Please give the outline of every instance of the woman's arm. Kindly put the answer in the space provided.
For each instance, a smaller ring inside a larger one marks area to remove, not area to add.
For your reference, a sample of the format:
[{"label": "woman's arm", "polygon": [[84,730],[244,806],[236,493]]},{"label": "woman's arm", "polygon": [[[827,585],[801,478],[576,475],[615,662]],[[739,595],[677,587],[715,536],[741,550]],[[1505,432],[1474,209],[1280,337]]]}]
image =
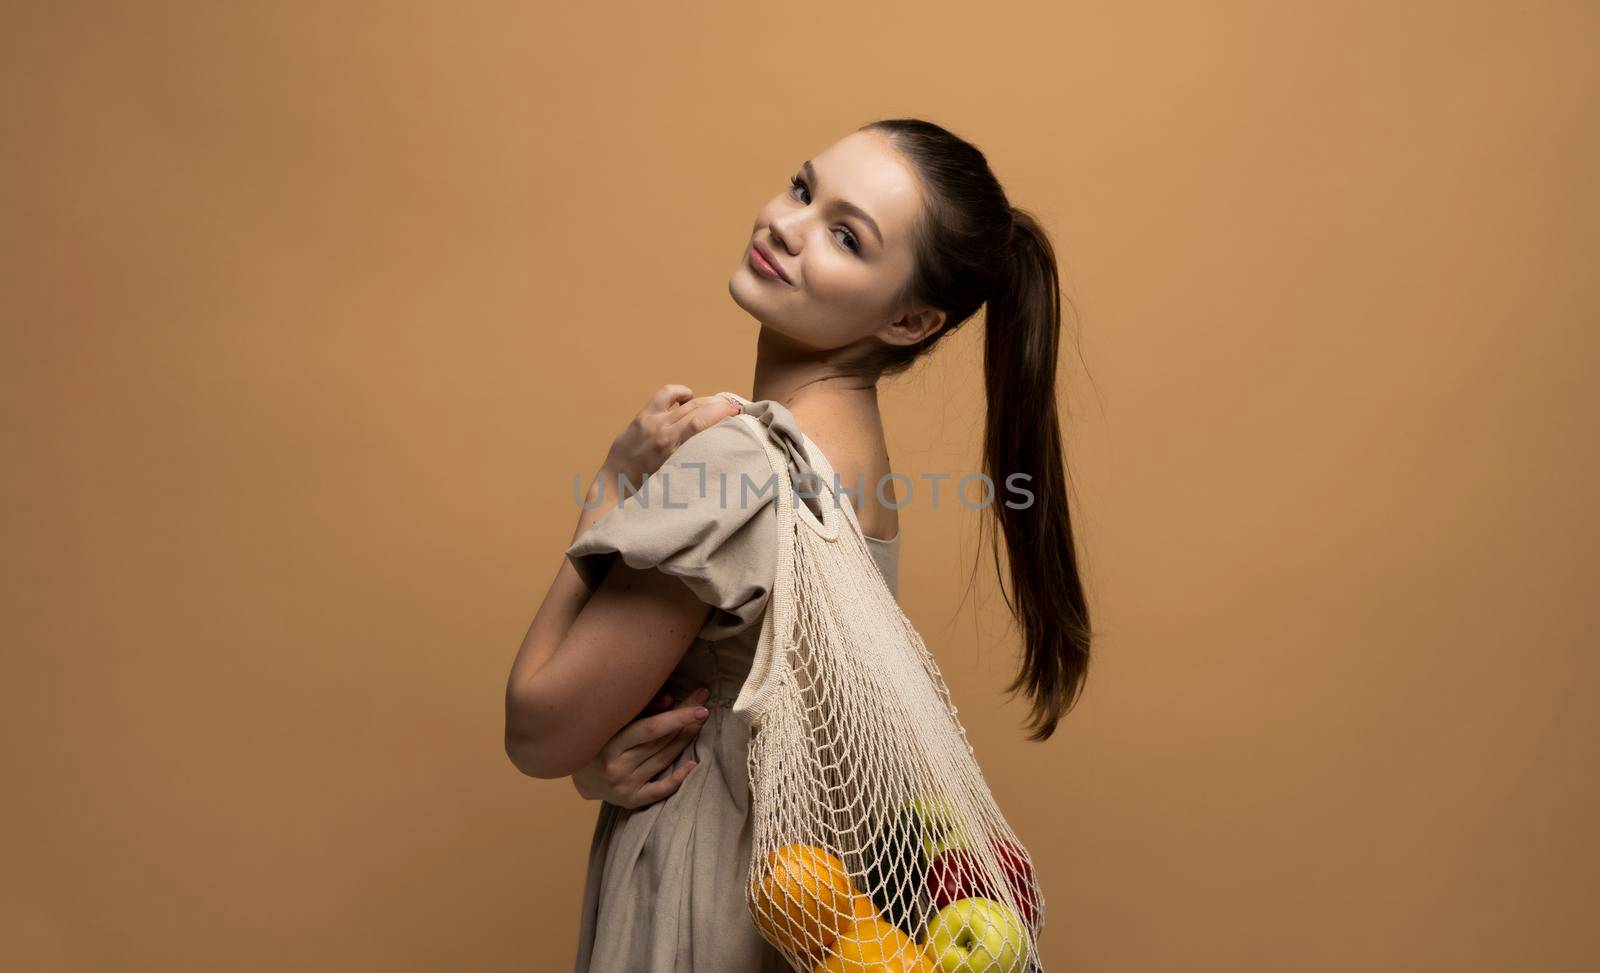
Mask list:
[{"label": "woman's arm", "polygon": [[[587,765],[613,735],[648,704],[682,658],[711,610],[679,579],[653,569],[635,570],[618,559],[593,595],[565,557],[525,637],[513,665],[506,693],[506,750],[513,763],[527,775],[549,779],[567,776]],[[594,503],[603,488],[606,501],[580,514],[574,540],[617,503],[619,476],[602,471],[590,486],[586,503]]]},{"label": "woman's arm", "polygon": [[[550,778],[572,775],[593,760],[605,744],[642,711],[683,657],[712,608],[679,579],[655,569],[635,570],[618,558],[593,594],[565,556],[519,649],[506,686],[505,748],[514,765],[531,776]],[[623,482],[636,489],[688,440],[737,412],[739,405],[719,395],[695,398],[689,387],[669,384],[659,387],[613,443],[601,470],[591,483],[573,536],[575,542],[621,502]]]}]

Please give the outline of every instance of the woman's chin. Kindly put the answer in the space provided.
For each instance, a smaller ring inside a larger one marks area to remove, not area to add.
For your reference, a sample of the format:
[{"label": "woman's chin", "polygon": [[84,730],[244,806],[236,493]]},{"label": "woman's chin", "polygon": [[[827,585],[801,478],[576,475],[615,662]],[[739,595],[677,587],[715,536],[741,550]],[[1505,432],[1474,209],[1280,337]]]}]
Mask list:
[{"label": "woman's chin", "polygon": [[728,292],[735,303],[752,316],[760,320],[766,316],[764,312],[770,310],[771,304],[770,296],[762,289],[763,281],[754,278],[754,271],[742,266],[729,277]]}]

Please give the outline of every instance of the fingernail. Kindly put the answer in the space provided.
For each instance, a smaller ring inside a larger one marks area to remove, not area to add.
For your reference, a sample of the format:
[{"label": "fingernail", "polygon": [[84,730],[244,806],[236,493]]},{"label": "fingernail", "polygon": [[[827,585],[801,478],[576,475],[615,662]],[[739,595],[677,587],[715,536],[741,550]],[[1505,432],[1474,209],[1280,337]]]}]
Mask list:
[{"label": "fingernail", "polygon": [[700,688],[695,691],[694,696],[696,702],[702,702],[708,698],[710,694],[710,690],[707,688]]},{"label": "fingernail", "polygon": [[701,707],[696,709],[694,714],[696,718],[701,719],[707,718],[709,714],[709,710],[705,707]]}]

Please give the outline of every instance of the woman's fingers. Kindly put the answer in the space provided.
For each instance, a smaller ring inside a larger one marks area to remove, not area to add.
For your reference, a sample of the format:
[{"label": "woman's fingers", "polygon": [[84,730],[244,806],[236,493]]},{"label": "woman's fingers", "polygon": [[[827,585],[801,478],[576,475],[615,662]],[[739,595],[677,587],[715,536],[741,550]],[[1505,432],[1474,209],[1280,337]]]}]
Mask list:
[{"label": "woman's fingers", "polygon": [[698,721],[693,721],[693,725],[685,725],[663,738],[638,745],[627,752],[626,761],[632,765],[627,772],[627,781],[635,784],[642,783],[656,776],[698,730]]},{"label": "woman's fingers", "polygon": [[614,739],[620,758],[617,768],[619,779],[615,786],[644,785],[675,759],[703,727],[705,720],[695,714],[703,708],[700,704],[709,694],[707,690],[701,689],[690,695],[686,705],[652,717],[637,721],[619,733]]},{"label": "woman's fingers", "polygon": [[669,796],[677,790],[688,775],[697,765],[696,761],[690,760],[683,763],[666,777],[659,781],[652,781],[642,786],[637,793],[638,807],[650,804]]},{"label": "woman's fingers", "polygon": [[742,411],[740,406],[725,396],[716,394],[692,399],[677,410],[667,426],[678,443]]},{"label": "woman's fingers", "polygon": [[637,769],[637,777],[641,782],[651,780],[676,758],[693,740],[704,726],[699,720],[692,724],[685,726],[667,739],[659,749],[642,759]]},{"label": "woman's fingers", "polygon": [[647,403],[647,407],[656,412],[665,412],[674,403],[681,403],[691,400],[694,396],[691,388],[678,384],[665,384],[657,389],[652,395]]},{"label": "woman's fingers", "polygon": [[722,395],[695,397],[689,387],[677,384],[667,384],[658,388],[635,416],[613,440],[603,466],[606,471],[623,476],[630,483],[638,483],[657,471],[685,440],[741,410],[742,404]]},{"label": "woman's fingers", "polygon": [[613,738],[617,751],[624,752],[640,747],[651,747],[658,742],[671,737],[683,727],[700,721],[695,715],[706,695],[705,690],[698,690],[686,700],[685,705],[636,720],[621,731]]},{"label": "woman's fingers", "polygon": [[[706,719],[697,715],[709,693],[709,689],[701,688],[690,694],[681,706],[636,719],[611,738],[597,758],[604,789],[611,795],[606,799],[629,808],[638,808],[659,799],[675,790],[689,770],[676,771],[661,781],[651,780],[680,755],[701,729]],[[653,699],[651,706],[670,704],[672,694],[662,693]]]}]

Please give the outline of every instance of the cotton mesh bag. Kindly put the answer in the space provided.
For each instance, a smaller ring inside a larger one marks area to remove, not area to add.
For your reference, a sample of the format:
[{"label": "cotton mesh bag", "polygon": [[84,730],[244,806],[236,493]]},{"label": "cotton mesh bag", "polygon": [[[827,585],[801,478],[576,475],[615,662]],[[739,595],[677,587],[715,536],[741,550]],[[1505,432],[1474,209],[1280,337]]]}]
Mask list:
[{"label": "cotton mesh bag", "polygon": [[804,476],[798,492],[785,454],[754,415],[738,414],[765,444],[776,484],[778,560],[773,593],[750,673],[731,710],[751,728],[748,764],[751,794],[752,848],[747,883],[748,908],[763,937],[800,973],[1042,973],[1038,944],[1045,904],[1028,853],[1004,818],[981,772],[940,670],[876,566],[852,507],[833,492],[834,471],[817,449],[811,457],[816,478]]}]

